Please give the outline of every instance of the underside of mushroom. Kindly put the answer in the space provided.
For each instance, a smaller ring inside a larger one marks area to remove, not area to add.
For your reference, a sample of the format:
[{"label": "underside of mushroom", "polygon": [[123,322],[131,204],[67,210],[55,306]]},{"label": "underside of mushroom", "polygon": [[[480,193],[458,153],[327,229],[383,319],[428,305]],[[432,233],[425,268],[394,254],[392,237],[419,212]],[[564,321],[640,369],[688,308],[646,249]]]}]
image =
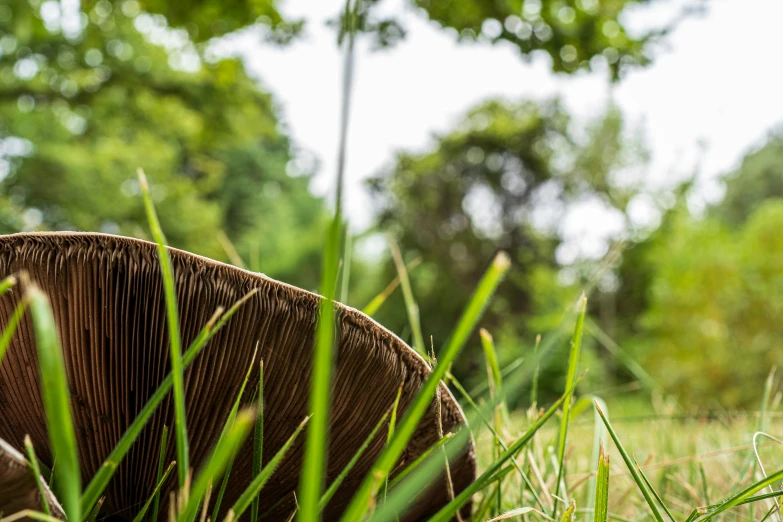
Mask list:
[{"label": "underside of mushroom", "polygon": [[[50,233],[0,236],[0,277],[23,272],[49,296],[62,344],[84,480],[90,479],[171,368],[163,287],[155,244],[103,234]],[[175,275],[183,347],[188,345],[220,306],[228,308],[253,289],[257,291],[220,330],[185,373],[187,425],[193,469],[197,469],[216,442],[257,350],[249,382],[259,381],[258,359],[264,363],[264,462],[270,459],[307,415],[312,353],[320,300],[319,296],[256,274],[170,248]],[[338,337],[335,349],[328,450],[327,484],[339,474],[392,404],[401,385],[400,409],[402,415],[431,371],[425,361],[396,336],[356,310],[338,304],[336,316]],[[53,465],[41,395],[32,322],[25,315],[0,366],[0,437],[17,450],[22,450],[24,435],[29,435],[42,463]],[[132,520],[155,486],[162,428],[173,424],[173,398],[165,399],[118,468],[106,492],[102,514],[121,520]],[[294,510],[305,437],[299,438],[262,492],[259,511],[266,520],[285,520]],[[438,432],[456,432],[464,427],[464,415],[446,387],[441,385],[440,408],[434,399],[395,469],[395,473],[422,454],[439,439]],[[385,444],[386,431],[382,428],[326,508],[325,520],[338,519]],[[227,509],[251,480],[253,442],[251,436],[235,459],[222,507]],[[450,500],[446,479],[442,475],[402,520],[419,520],[438,510]],[[475,461],[472,444],[449,464],[455,494],[475,479]],[[25,288],[13,287],[0,300],[0,327],[5,328]],[[165,450],[166,464],[177,457],[172,436]],[[165,484],[161,499],[176,488],[174,473]],[[250,390],[243,396],[243,404],[250,404]],[[168,500],[161,502],[162,516],[168,509]]]}]

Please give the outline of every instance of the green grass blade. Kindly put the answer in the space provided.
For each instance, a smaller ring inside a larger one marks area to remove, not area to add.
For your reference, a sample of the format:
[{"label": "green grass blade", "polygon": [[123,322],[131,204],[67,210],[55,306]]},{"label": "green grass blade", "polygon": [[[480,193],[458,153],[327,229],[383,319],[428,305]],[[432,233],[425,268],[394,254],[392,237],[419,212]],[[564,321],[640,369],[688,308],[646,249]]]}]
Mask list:
[{"label": "green grass blade", "polygon": [[487,369],[490,387],[490,393],[493,398],[499,398],[503,397],[502,386],[502,378],[493,339],[490,333],[486,330],[482,328],[480,331],[481,342],[484,353]]},{"label": "green grass blade", "polygon": [[19,323],[24,313],[27,306],[27,302],[25,298],[19,303],[18,303],[5,328],[0,336],[0,362],[1,364],[7,350],[10,345]]},{"label": "green grass blade", "polygon": [[663,501],[658,493],[648,479],[646,475],[637,462],[634,459],[634,463],[647,488],[652,494],[655,499],[660,505],[671,521],[672,522],[676,522],[675,518]]},{"label": "green grass blade", "polygon": [[[371,317],[375,314],[380,307],[385,303],[388,298],[400,284],[400,279],[398,274],[391,282],[362,309],[362,312]],[[415,259],[408,264],[405,267],[408,274],[412,273],[415,267],[421,263],[421,257]]]},{"label": "green grass blade", "polygon": [[27,519],[27,518],[41,522],[61,522],[63,521],[53,516],[47,515],[44,513],[32,510],[24,510],[7,517],[0,519],[3,522],[14,522]]},{"label": "green grass blade", "polygon": [[[397,477],[390,483],[391,487],[386,502],[375,509],[369,520],[373,522],[392,522],[398,520],[398,516],[404,513],[407,508],[415,503],[426,492],[438,475],[443,473],[445,465],[442,456],[437,454],[430,448],[426,455],[415,467],[409,466],[401,474],[405,473],[404,477]],[[470,431],[464,428],[455,435],[448,439],[443,447],[449,459],[453,458],[461,452],[470,441]]]},{"label": "green grass blade", "polygon": [[[161,383],[120,439],[102,465],[91,480],[82,497],[82,508],[84,512],[88,512],[100,498],[119,464],[125,456],[157,408],[172,388],[174,380],[173,373],[169,373]],[[212,318],[196,337],[183,357],[183,367],[189,366],[212,338],[228,321],[233,315],[257,290],[254,289],[237,302],[224,314],[215,313]]]},{"label": "green grass blade", "polygon": [[488,466],[482,475],[466,488],[452,501],[441,509],[429,522],[448,522],[466,502],[476,493],[484,489],[496,479],[496,474],[500,472],[505,463],[520,451],[533,437],[565,402],[566,398],[570,397],[576,385],[581,379],[581,377],[575,381],[574,386],[568,389],[565,394],[542,415],[537,420],[525,433],[525,434],[512,444],[501,456]]},{"label": "green grass blade", "polygon": [[[161,489],[165,481],[171,473],[177,463],[172,461],[166,469],[158,474],[158,477],[156,481],[156,486],[152,494],[132,522],[142,522],[150,506],[153,505],[153,509],[157,509]],[[157,520],[157,512],[152,513],[153,520]]]},{"label": "green grass blade", "polygon": [[[398,388],[395,400],[392,407],[390,421],[387,433],[387,446],[393,438],[396,426],[398,409],[403,387],[401,384]],[[383,493],[382,497],[384,502],[386,501],[388,489],[388,476],[384,478]]]},{"label": "green grass blade", "polygon": [[347,303],[348,297],[350,278],[352,255],[352,240],[353,238],[347,225],[345,228],[345,242],[343,254],[343,265],[340,298],[340,302]]},{"label": "green grass blade", "polygon": [[575,507],[575,502],[576,501],[572,500],[569,506],[564,513],[563,517],[561,518],[561,522],[573,522]]},{"label": "green grass blade", "polygon": [[476,289],[460,319],[455,330],[439,358],[439,362],[423,385],[411,404],[395,432],[395,436],[380,455],[370,472],[358,490],[342,519],[351,522],[358,522],[364,515],[376,490],[379,480],[385,480],[407,445],[419,422],[433,398],[441,380],[467,340],[481,316],[492,295],[510,267],[510,258],[502,251],[495,258]]},{"label": "green grass blade", "polygon": [[[583,294],[577,306],[579,312],[570,345],[569,359],[566,380],[566,389],[571,388],[575,379],[579,360],[582,336],[587,303],[587,297]],[[567,436],[570,420],[572,397],[573,391],[564,402],[562,419],[559,433],[557,457],[558,463],[558,472],[555,487],[555,497],[559,496],[562,482],[565,478],[565,453]],[[555,503],[552,516],[556,519],[557,513],[558,503]]]},{"label": "green grass blade", "polygon": [[229,461],[233,459],[253,427],[255,419],[255,413],[251,410],[243,410],[236,415],[232,424],[224,436],[220,438],[206,464],[195,479],[188,495],[188,502],[177,517],[177,522],[186,522],[194,519],[199,507],[211,484],[219,478],[225,469]]},{"label": "green grass blade", "polygon": [[253,499],[258,496],[261,490],[268,481],[310,418],[308,417],[301,422],[287,441],[254,479],[240,496],[229,512],[229,518],[233,520],[240,518],[251,504]]},{"label": "green grass blade", "polygon": [[598,462],[596,488],[594,508],[594,522],[607,522],[608,516],[608,501],[610,473],[610,461],[608,453],[606,453],[602,441],[600,446]]},{"label": "green grass blade", "polygon": [[[166,450],[168,442],[168,427],[164,425],[162,430],[159,455],[156,484],[160,485],[163,478],[164,471],[163,466],[164,466]],[[152,496],[153,502],[152,522],[157,522],[160,498],[160,489],[158,486]],[[172,466],[170,465],[166,472],[166,476],[170,473]]]},{"label": "green grass blade", "polygon": [[324,297],[321,303],[311,373],[311,385],[309,403],[309,411],[312,419],[306,433],[305,451],[298,496],[300,508],[298,515],[298,520],[313,522],[319,518],[318,504],[324,488],[327,451],[331,380],[335,331],[333,294],[334,290],[329,282],[333,281],[337,268],[339,249],[339,234],[340,226],[336,216],[330,227],[324,259],[322,276]]},{"label": "green grass blade", "polygon": [[340,473],[330,485],[320,500],[319,510],[323,511],[344,480],[359,460],[374,439],[377,433],[389,417],[389,412],[386,412],[381,418],[368,436]]},{"label": "green grass blade", "polygon": [[414,297],[406,268],[398,246],[390,237],[389,242],[390,248],[399,279],[402,291],[409,323],[413,337],[413,348],[426,359],[426,350],[421,328],[419,309]]},{"label": "green grass blade", "polygon": [[69,520],[80,521],[82,516],[80,500],[81,490],[81,475],[76,438],[70,405],[70,396],[64,359],[52,310],[45,294],[33,284],[27,290],[33,322],[41,380],[41,388],[48,431],[53,457],[57,459],[57,468],[54,472],[58,479],[60,497],[66,516]]},{"label": "green grass blade", "polygon": [[29,435],[25,435],[24,442],[25,450],[40,494],[43,510],[46,515],[51,515],[51,512],[37,457]]},{"label": "green grass blade", "polygon": [[[508,449],[507,445],[500,435],[498,431],[486,417],[470,395],[465,390],[461,384],[453,375],[449,374],[449,380],[468,403],[485,426],[489,429],[493,436],[496,443],[504,450]],[[532,485],[528,476],[524,471],[515,458],[512,457],[511,462],[519,474],[522,479],[523,484],[528,487],[537,505],[543,510],[544,506],[539,496]]]},{"label": "green grass blade", "polygon": [[[220,436],[218,440],[218,444],[227,434],[233,425],[237,414],[239,410],[240,403],[254,365],[258,347],[251,358],[251,362],[238,392]],[[232,456],[226,465],[225,471],[221,485],[213,507],[212,520],[217,520],[224,495],[227,488],[228,482],[233,465],[234,457]]]},{"label": "green grass blade", "polygon": [[731,508],[750,501],[755,493],[783,479],[783,470],[770,475],[763,479],[752,484],[733,496],[723,502],[713,509],[709,510],[704,517],[698,520],[703,521],[709,520]]},{"label": "green grass blade", "polygon": [[631,474],[639,489],[642,493],[657,522],[664,522],[663,517],[659,510],[632,460],[622,444],[613,428],[596,401],[595,406],[600,416]]},{"label": "green grass blade", "polygon": [[152,234],[157,246],[162,277],[167,316],[167,325],[169,333],[170,359],[173,378],[173,389],[175,412],[175,422],[174,427],[177,451],[177,465],[180,488],[184,486],[189,469],[189,453],[186,420],[184,384],[179,320],[177,298],[172,264],[166,245],[166,240],[160,225],[149,191],[149,187],[143,171],[139,168],[138,175],[148,221]]},{"label": "green grass blade", "polygon": [[[263,360],[261,360],[259,366],[259,381],[257,393],[257,412],[256,423],[254,429],[254,444],[252,474],[252,479],[258,476],[261,471],[263,462],[264,411],[264,369]],[[257,522],[258,518],[260,500],[257,494],[253,500],[251,507],[251,522]],[[214,521],[218,517],[213,517]]]},{"label": "green grass blade", "polygon": [[0,298],[11,288],[17,283],[17,278],[13,275],[11,275],[6,277],[0,281]]},{"label": "green grass blade", "polygon": [[531,404],[536,406],[538,398],[538,385],[540,369],[539,350],[541,342],[541,336],[540,334],[536,336],[536,340],[534,346],[534,353],[535,367],[532,380],[531,387]]},{"label": "green grass blade", "polygon": [[446,443],[454,437],[454,433],[446,433],[443,438],[439,439],[436,443],[431,446],[416,459],[408,465],[401,471],[395,475],[393,479],[389,483],[389,489],[392,489],[414,471],[436,450],[443,447]]}]

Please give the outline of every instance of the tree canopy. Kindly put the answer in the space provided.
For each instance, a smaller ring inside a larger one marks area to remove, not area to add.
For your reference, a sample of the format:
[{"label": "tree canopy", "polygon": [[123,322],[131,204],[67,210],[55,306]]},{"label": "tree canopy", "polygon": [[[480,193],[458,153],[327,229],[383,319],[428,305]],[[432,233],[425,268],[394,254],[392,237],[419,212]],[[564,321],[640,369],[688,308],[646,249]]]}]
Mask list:
[{"label": "tree canopy", "polygon": [[[227,257],[218,235],[225,232],[246,259],[260,259],[257,268],[313,288],[318,274],[310,262],[319,250],[319,227],[326,214],[320,201],[308,192],[310,172],[297,172],[290,143],[278,124],[273,99],[246,75],[242,63],[233,59],[207,60],[182,29],[172,29],[161,15],[142,13],[137,2],[95,2],[88,10],[74,13],[80,24],[69,29],[66,13],[46,14],[53,4],[14,0],[0,18],[0,138],[4,144],[2,189],[5,197],[0,215],[4,232],[27,229],[70,229],[93,230],[145,236],[146,222],[138,195],[136,168],[143,168],[151,180],[163,227],[173,245],[216,258]],[[301,238],[299,245],[281,246],[289,234]]]}]

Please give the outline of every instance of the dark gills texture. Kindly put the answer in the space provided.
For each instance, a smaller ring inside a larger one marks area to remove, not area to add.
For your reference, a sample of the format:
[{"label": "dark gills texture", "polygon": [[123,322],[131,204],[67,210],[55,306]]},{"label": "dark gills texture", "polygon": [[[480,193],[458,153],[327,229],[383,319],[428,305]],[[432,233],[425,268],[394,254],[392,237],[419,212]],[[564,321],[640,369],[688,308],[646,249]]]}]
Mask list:
[{"label": "dark gills texture", "polygon": [[[0,236],[0,278],[23,271],[50,297],[63,348],[84,479],[89,480],[170,369],[165,304],[156,248],[153,243],[102,234],[51,233]],[[178,250],[170,250],[175,273],[183,351],[220,306],[228,308],[255,287],[259,291],[246,302],[185,372],[187,422],[192,466],[197,470],[217,440],[256,349],[264,364],[264,462],[268,462],[307,414],[311,359],[320,298],[314,294],[258,275]],[[424,361],[397,337],[360,312],[340,305],[337,311],[340,337],[335,356],[327,482],[338,475],[392,404],[402,383],[401,409],[403,413],[430,371]],[[29,434],[42,462],[52,465],[41,396],[33,329],[26,314],[0,367],[0,437],[21,451],[25,434]],[[174,412],[172,396],[166,397],[119,467],[108,488],[103,511],[129,521],[154,488],[162,427],[172,425]],[[295,509],[294,497],[303,456],[304,436],[300,436],[261,494],[260,514],[268,511],[267,520],[283,520]],[[384,445],[387,430],[382,429],[328,506],[325,520],[337,520]],[[397,472],[437,441],[437,404],[433,401],[397,467]],[[227,509],[251,480],[252,440],[248,440],[235,460],[222,509]],[[404,519],[417,520],[435,512],[448,501],[445,477],[439,479]],[[475,459],[472,445],[450,464],[455,493],[460,493],[475,477]],[[456,432],[464,426],[463,414],[451,394],[442,386],[442,430]],[[0,299],[0,327],[5,327],[24,289],[18,285]],[[177,486],[174,472],[163,490],[161,508],[164,516],[168,509],[168,493]],[[170,436],[165,463],[176,459],[175,437]],[[249,385],[242,402],[248,404],[253,386]],[[249,383],[258,383],[257,362]]]}]

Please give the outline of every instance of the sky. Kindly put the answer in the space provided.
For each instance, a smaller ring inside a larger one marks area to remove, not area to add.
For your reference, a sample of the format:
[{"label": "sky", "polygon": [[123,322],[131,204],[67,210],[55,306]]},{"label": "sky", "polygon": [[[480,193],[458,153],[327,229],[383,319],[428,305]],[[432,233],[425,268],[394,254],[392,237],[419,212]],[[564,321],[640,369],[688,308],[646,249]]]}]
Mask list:
[{"label": "sky", "polygon": [[[735,168],[744,154],[763,143],[771,131],[783,123],[780,23],[783,18],[783,0],[709,0],[707,14],[686,19],[666,40],[666,46],[656,50],[652,66],[630,71],[619,84],[611,85],[606,74],[590,73],[568,76],[551,73],[546,56],[527,62],[509,44],[457,43],[455,35],[430,22],[403,0],[384,0],[385,10],[405,13],[403,21],[409,35],[390,51],[370,52],[366,43],[360,42],[357,50],[347,154],[344,208],[354,229],[360,230],[373,224],[372,205],[363,187],[363,180],[390,165],[398,149],[425,151],[434,134],[446,134],[469,108],[489,97],[544,99],[559,95],[578,120],[599,116],[611,98],[621,107],[631,127],[643,130],[653,155],[647,176],[651,186],[663,186],[698,172],[700,189],[690,202],[695,211],[722,195],[718,176]],[[289,16],[308,19],[305,35],[285,49],[262,44],[257,36],[249,33],[227,45],[243,56],[249,72],[274,94],[281,110],[281,117],[297,147],[320,163],[312,189],[319,194],[327,194],[335,179],[343,60],[332,30],[324,24],[339,11],[343,1],[285,0],[281,8]],[[564,261],[579,255],[599,256],[604,246],[594,246],[616,232],[616,218],[594,205],[572,210],[561,225],[561,234],[572,241],[571,252],[561,253]],[[658,0],[650,6],[635,8],[624,21],[631,27],[645,27],[669,19],[687,0]],[[655,221],[655,212],[641,201],[636,210],[640,221]]]}]

